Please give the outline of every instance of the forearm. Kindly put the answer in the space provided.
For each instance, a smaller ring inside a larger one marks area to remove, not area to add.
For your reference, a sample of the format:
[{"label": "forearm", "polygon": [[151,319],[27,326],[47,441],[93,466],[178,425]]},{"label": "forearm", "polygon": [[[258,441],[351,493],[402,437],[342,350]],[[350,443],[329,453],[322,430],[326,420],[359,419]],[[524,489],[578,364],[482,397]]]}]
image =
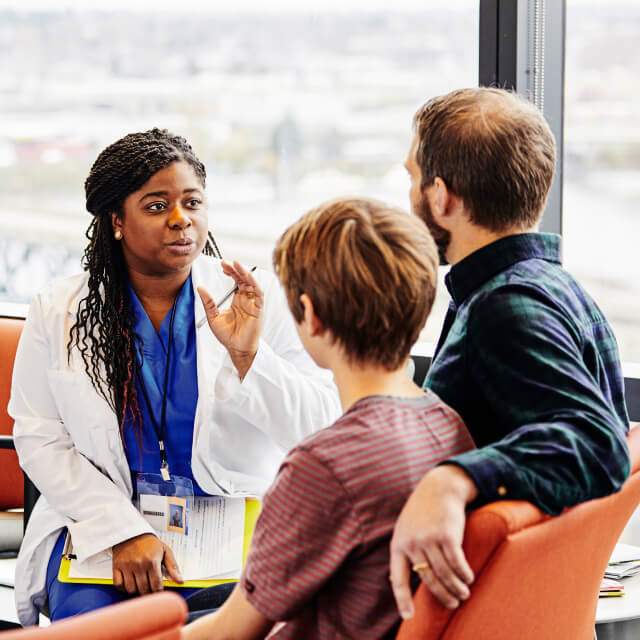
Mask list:
[{"label": "forearm", "polygon": [[301,363],[278,354],[265,340],[261,340],[259,349],[245,378],[241,381],[225,366],[220,372],[216,387],[216,400],[269,435],[284,449],[288,450],[309,434],[332,423],[340,414],[339,398],[335,386],[327,372],[305,362]]},{"label": "forearm", "polygon": [[124,540],[143,533],[152,532],[152,529],[133,505],[128,495],[75,448],[69,436],[55,430],[63,429],[59,421],[16,418],[16,447],[19,453],[21,465],[51,506],[68,520],[68,526],[73,537],[76,553],[81,559],[106,549]]},{"label": "forearm", "polygon": [[479,493],[471,506],[475,507],[498,499],[518,499],[530,501],[548,513],[557,514],[566,508],[587,500],[611,494],[620,488],[629,474],[629,456],[624,435],[615,428],[605,432],[598,430],[598,437],[593,437],[593,429],[578,429],[568,424],[557,423],[542,425],[527,425],[518,429],[497,443],[462,454],[451,460],[458,465],[471,477]]},{"label": "forearm", "polygon": [[236,585],[231,595],[221,608],[216,612],[202,617],[182,629],[182,640],[258,640],[264,638],[273,626],[273,622],[269,620],[264,616],[250,603],[245,598],[240,587]]}]

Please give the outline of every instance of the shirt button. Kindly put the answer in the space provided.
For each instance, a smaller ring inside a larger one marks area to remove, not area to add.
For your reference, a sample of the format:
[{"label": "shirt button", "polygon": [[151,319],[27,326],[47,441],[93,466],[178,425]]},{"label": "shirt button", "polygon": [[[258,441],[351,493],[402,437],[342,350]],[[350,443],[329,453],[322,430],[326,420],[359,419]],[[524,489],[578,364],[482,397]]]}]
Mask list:
[{"label": "shirt button", "polygon": [[498,486],[497,492],[499,496],[503,497],[507,494],[507,490],[504,486],[500,486],[499,488]]}]

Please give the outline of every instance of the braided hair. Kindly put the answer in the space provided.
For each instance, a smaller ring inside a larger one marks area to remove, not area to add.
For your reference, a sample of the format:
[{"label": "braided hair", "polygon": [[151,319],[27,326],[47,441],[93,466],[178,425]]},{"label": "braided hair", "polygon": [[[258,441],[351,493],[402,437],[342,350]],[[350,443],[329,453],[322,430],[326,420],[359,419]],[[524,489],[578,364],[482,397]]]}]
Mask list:
[{"label": "braided hair", "polygon": [[[111,218],[112,213],[122,214],[125,197],[139,189],[156,173],[176,161],[186,161],[205,187],[206,169],[185,139],[170,133],[165,129],[155,128],[149,131],[129,134],[104,149],[95,161],[85,182],[86,208],[94,217],[85,234],[89,242],[84,252],[82,266],[89,275],[87,296],[80,301],[76,321],[71,328],[67,349],[69,359],[73,346],[79,350],[87,373],[96,391],[104,397],[118,417],[122,435],[127,413],[130,417],[139,443],[142,443],[142,422],[135,381],[135,374],[137,363],[135,351],[134,320],[127,288],[128,276],[121,245],[114,237]],[[222,257],[211,232],[202,251],[205,255]]]}]

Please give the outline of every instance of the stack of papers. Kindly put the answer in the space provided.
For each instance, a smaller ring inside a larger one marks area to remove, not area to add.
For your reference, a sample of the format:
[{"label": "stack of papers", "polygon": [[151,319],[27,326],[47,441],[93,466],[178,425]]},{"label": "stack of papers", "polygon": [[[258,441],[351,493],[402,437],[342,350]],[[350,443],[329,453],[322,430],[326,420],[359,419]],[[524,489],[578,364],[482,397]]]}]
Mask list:
[{"label": "stack of papers", "polygon": [[[189,535],[166,532],[156,532],[157,537],[171,547],[185,581],[184,585],[173,586],[206,586],[210,583],[233,580],[239,578],[259,509],[259,501],[250,499],[203,496],[195,496],[189,515]],[[58,579],[64,582],[112,583],[112,559],[110,550],[99,553],[81,563],[76,560],[70,546],[67,559],[63,558]]]},{"label": "stack of papers", "polygon": [[605,572],[605,577],[617,580],[635,575],[636,573],[640,572],[640,548],[631,545],[623,544],[617,544],[611,557],[607,568]]},{"label": "stack of papers", "polygon": [[619,597],[624,595],[624,585],[618,581],[606,578],[603,578],[600,588],[599,597]]}]

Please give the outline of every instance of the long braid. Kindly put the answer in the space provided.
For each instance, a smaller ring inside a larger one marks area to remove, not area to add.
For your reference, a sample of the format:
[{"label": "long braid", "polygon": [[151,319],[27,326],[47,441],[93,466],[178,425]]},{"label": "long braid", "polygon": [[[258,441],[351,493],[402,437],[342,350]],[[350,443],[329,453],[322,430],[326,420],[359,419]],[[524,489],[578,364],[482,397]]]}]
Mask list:
[{"label": "long braid", "polygon": [[[134,316],[127,288],[127,270],[120,243],[114,238],[111,217],[112,213],[122,214],[124,200],[131,193],[139,189],[158,171],[177,161],[187,161],[205,186],[206,176],[205,168],[184,138],[171,134],[165,130],[155,129],[146,132],[129,134],[103,150],[96,160],[85,182],[86,204],[88,211],[95,216],[85,233],[89,241],[83,256],[83,267],[89,274],[87,296],[80,301],[76,321],[71,328],[67,349],[69,359],[73,348],[77,348],[93,386],[107,401],[116,414],[122,433],[128,413],[134,427],[138,443],[142,443],[142,421],[135,381],[136,366]],[[207,255],[221,257],[217,244],[210,231],[202,253]]]}]

